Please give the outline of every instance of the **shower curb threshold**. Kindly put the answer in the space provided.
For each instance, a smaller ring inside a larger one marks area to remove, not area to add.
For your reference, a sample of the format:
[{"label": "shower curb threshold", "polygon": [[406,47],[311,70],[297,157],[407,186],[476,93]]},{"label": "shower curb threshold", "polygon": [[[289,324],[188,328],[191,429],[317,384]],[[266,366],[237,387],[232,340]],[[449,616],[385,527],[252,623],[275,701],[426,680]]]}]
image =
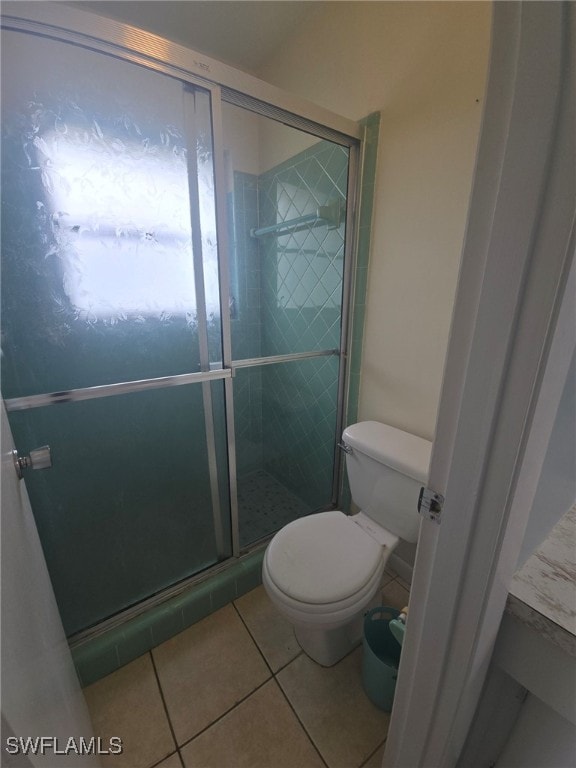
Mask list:
[{"label": "shower curb threshold", "polygon": [[260,548],[204,580],[192,585],[173,597],[126,621],[103,632],[71,644],[72,657],[81,686],[85,687],[122,667],[148,651],[260,585],[264,548]]}]

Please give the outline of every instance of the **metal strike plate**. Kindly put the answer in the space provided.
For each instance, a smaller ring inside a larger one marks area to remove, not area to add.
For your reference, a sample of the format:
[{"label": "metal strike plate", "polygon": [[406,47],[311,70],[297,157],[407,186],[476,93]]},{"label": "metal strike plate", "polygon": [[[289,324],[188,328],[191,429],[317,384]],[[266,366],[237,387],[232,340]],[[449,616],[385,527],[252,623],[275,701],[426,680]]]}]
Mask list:
[{"label": "metal strike plate", "polygon": [[444,496],[429,489],[424,487],[421,487],[418,503],[418,512],[423,516],[439,524],[441,521],[441,516],[444,500]]}]

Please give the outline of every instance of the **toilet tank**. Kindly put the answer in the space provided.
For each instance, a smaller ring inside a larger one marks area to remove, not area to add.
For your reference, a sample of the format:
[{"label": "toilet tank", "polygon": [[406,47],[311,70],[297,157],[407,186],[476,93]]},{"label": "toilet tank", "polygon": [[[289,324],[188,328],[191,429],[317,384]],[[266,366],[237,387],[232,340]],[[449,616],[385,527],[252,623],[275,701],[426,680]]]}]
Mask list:
[{"label": "toilet tank", "polygon": [[346,454],[346,463],[352,498],[356,505],[367,515],[389,531],[405,541],[415,543],[418,537],[420,519],[417,509],[417,505],[420,489],[427,481],[432,442],[379,422],[367,421],[351,425],[343,431],[343,442],[353,450]]}]

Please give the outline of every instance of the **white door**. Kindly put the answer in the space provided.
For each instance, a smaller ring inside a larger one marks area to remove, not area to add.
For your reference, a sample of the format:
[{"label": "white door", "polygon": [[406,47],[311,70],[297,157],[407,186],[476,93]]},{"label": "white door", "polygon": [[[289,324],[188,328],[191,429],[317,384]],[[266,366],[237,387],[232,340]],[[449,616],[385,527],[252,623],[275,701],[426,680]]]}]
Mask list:
[{"label": "white door", "polygon": [[12,456],[14,445],[4,406],[2,401],[1,426],[2,466],[1,555],[1,700],[2,735],[0,764],[5,768],[16,766],[50,766],[57,768],[72,766],[98,766],[98,761],[90,754],[79,755],[81,736],[91,750],[92,729],[87,708],[73,666],[72,660],[62,626],[27,494],[24,480],[18,480]]}]

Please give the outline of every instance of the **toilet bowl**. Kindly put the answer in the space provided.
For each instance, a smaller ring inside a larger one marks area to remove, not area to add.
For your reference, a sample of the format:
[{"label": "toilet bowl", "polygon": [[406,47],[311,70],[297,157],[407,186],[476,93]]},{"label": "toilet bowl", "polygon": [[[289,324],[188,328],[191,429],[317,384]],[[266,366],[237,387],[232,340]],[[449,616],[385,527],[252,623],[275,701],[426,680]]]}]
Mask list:
[{"label": "toilet bowl", "polygon": [[[264,588],[280,613],[291,623],[300,646],[316,663],[330,667],[352,650],[361,640],[364,613],[380,603],[380,595],[385,566],[400,537],[416,541],[419,522],[416,506],[421,482],[426,482],[431,443],[377,422],[365,422],[347,427],[342,438],[347,448],[347,465],[353,500],[365,503],[363,511],[351,517],[337,510],[313,514],[289,523],[274,536],[265,552],[262,574]],[[392,531],[383,525],[390,521]],[[396,455],[396,463],[389,457]],[[413,499],[414,511],[409,507]]]},{"label": "toilet bowl", "polygon": [[349,652],[361,639],[364,613],[378,604],[386,562],[398,539],[388,534],[388,546],[384,546],[363,529],[355,520],[339,511],[328,511],[297,520],[284,527],[275,537],[266,551],[263,564],[263,584],[272,601],[283,615],[293,624],[296,637],[300,645],[313,660],[324,666],[331,666]]}]

